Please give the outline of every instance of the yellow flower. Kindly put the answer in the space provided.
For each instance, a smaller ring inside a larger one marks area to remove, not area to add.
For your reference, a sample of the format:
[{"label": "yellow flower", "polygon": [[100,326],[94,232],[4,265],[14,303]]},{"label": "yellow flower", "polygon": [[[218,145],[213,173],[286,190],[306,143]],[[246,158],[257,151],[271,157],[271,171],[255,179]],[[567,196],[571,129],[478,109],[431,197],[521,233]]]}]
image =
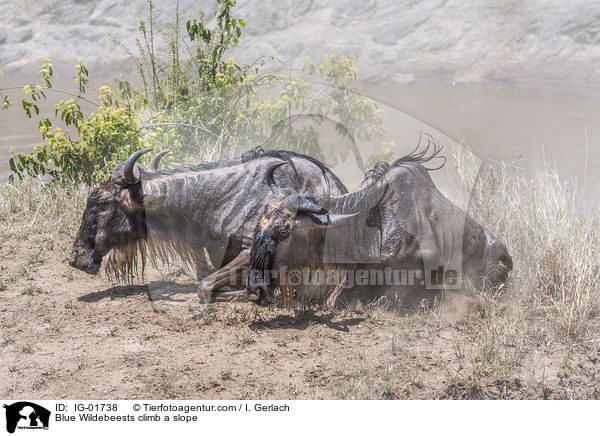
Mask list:
[{"label": "yellow flower", "polygon": [[108,86],[104,85],[99,88],[99,99],[103,100],[109,95],[112,93],[112,89]]},{"label": "yellow flower", "polygon": [[52,60],[49,58],[45,58],[44,61],[48,63],[52,63]]},{"label": "yellow flower", "polygon": [[26,94],[30,94],[32,93],[31,86],[32,85],[25,85],[23,88],[22,92]]},{"label": "yellow flower", "polygon": [[15,152],[15,148],[13,147],[12,147],[8,150],[9,154],[13,154]]}]

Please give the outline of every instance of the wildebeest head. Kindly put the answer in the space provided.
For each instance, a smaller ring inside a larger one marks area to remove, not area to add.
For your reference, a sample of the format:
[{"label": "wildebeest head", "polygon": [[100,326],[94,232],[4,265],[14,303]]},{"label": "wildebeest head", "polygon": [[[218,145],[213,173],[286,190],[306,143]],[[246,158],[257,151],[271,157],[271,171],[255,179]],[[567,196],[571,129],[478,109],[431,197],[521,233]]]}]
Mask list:
[{"label": "wildebeest head", "polygon": [[[461,273],[477,288],[499,285],[507,280],[512,267],[512,260],[504,244],[496,239],[482,226],[440,193],[435,187],[426,168],[417,163],[404,161],[388,167],[377,181],[357,192],[335,199],[327,206],[333,213],[329,213],[306,197],[294,195],[267,205],[256,229],[251,254],[247,294],[250,299],[262,304],[272,302],[274,289],[280,286],[283,272],[325,269],[336,263],[335,256],[343,250],[341,263],[347,262],[353,255],[357,259],[352,267],[383,268],[413,269],[422,271],[425,277],[440,266]],[[369,206],[360,208],[360,202]],[[426,278],[423,285],[429,284]],[[367,259],[363,265],[361,259]]]},{"label": "wildebeest head", "polygon": [[314,266],[318,267],[321,260],[326,231],[329,226],[333,226],[357,214],[333,214],[315,203],[310,197],[293,194],[281,200],[266,205],[262,216],[255,230],[253,246],[251,250],[250,273],[247,290],[248,299],[262,305],[273,303],[273,291],[280,277],[271,277],[268,271],[277,271],[283,266],[290,269]]},{"label": "wildebeest head", "polygon": [[[100,267],[103,257],[113,250],[118,250],[133,246],[135,242],[143,240],[146,236],[147,229],[142,187],[140,181],[140,173],[142,169],[135,161],[142,155],[149,152],[151,147],[134,152],[125,163],[119,163],[115,168],[110,179],[100,186],[93,190],[88,199],[79,230],[74,243],[72,252],[69,262],[71,266],[91,274],[96,274]],[[162,151],[156,155],[150,164],[149,170],[153,171],[157,170],[160,159],[169,151]]]}]

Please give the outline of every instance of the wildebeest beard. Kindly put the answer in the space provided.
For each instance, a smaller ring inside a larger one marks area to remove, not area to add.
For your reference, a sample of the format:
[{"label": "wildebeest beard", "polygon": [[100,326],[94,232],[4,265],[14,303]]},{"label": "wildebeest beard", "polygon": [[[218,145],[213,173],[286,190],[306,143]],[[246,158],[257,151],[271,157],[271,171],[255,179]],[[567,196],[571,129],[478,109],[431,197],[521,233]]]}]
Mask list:
[{"label": "wildebeest beard", "polygon": [[134,277],[137,275],[143,276],[146,262],[147,250],[147,245],[145,240],[139,240],[128,243],[117,249],[113,249],[105,256],[105,265],[104,269],[107,277],[122,282],[132,282]]},{"label": "wildebeest beard", "polygon": [[149,264],[156,268],[163,266],[171,267],[175,265],[190,274],[199,267],[204,259],[204,255],[202,241],[195,241],[196,232],[179,227],[179,231],[169,230],[168,226],[158,226],[150,213],[149,223],[145,238],[127,242],[120,247],[110,250],[105,257],[105,264],[104,271],[109,278],[122,282],[132,282],[136,275],[143,278],[146,265]]},{"label": "wildebeest beard", "polygon": [[270,226],[263,234],[260,223],[255,227],[254,236],[254,243],[251,252],[252,265],[249,272],[248,281],[248,289],[253,288],[262,287],[264,290],[258,295],[256,300],[258,304],[265,304],[272,303],[274,299],[271,280],[269,273],[273,265],[273,261],[277,244],[274,228]]}]

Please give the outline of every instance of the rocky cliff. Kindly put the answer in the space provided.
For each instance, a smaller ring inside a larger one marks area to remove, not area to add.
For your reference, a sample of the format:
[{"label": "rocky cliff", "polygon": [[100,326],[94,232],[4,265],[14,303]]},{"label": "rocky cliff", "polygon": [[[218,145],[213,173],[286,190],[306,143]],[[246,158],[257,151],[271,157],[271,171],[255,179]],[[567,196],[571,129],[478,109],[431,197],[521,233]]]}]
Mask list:
[{"label": "rocky cliff", "polygon": [[[600,84],[600,1],[572,0],[487,1],[469,0],[354,0],[333,2],[309,0],[239,0],[235,15],[246,19],[247,30],[240,47],[231,55],[248,61],[262,54],[275,55],[285,61],[306,56],[316,59],[334,46],[340,54],[357,55],[361,81],[376,83],[408,83],[421,80],[437,80],[461,82],[563,79],[576,79],[593,84]],[[3,19],[0,25],[0,70],[18,71],[47,57],[72,61],[82,57],[90,64],[110,64],[127,57],[126,50],[113,42],[118,39],[125,47],[135,49],[138,21],[146,15],[145,0],[34,0],[30,1],[0,0]],[[210,14],[215,6],[210,0],[180,0],[181,21],[198,16],[200,10]],[[174,20],[175,2],[156,1],[156,21],[162,24]]]}]

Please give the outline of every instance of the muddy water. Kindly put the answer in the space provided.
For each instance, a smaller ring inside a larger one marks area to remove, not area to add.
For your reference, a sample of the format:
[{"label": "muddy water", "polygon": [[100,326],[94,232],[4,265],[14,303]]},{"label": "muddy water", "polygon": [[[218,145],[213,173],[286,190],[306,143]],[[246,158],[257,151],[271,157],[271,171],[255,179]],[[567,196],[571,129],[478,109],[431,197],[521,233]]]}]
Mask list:
[{"label": "muddy water", "polygon": [[524,169],[531,175],[544,170],[548,166],[555,167],[561,178],[575,181],[577,187],[576,200],[581,206],[596,207],[600,204],[600,88],[578,84],[567,85],[563,84],[479,85],[450,85],[434,84],[414,86],[367,86],[367,93],[385,109],[386,138],[396,141],[410,141],[407,148],[418,138],[419,130],[432,133],[444,144],[465,144],[482,159],[504,160]]},{"label": "muddy water", "polygon": [[[580,186],[585,184],[592,190],[597,190],[600,177],[600,89],[588,86],[546,85],[469,85],[429,84],[405,86],[366,85],[367,93],[384,108],[385,140],[396,142],[401,150],[410,149],[415,145],[420,131],[432,132],[442,144],[455,141],[466,144],[482,158],[509,159],[533,171],[543,167],[543,162],[556,162],[560,175],[566,178],[577,177]],[[5,180],[10,173],[8,165],[9,148],[14,147],[16,151],[27,152],[40,141],[36,121],[27,119],[20,107],[15,107],[0,114],[0,180]],[[360,145],[370,150],[373,146]]]},{"label": "muddy water", "polygon": [[[577,176],[582,179],[585,174],[588,182],[600,178],[600,89],[582,86],[548,85],[543,86],[439,85],[398,87],[370,86],[367,92],[376,100],[394,108],[395,118],[402,112],[425,125],[432,127],[458,142],[464,143],[481,156],[486,158],[519,160],[529,167],[540,168],[543,162],[556,162],[562,176]],[[393,119],[386,119],[389,136],[394,137],[398,128]],[[586,148],[588,153],[586,170]]]}]

